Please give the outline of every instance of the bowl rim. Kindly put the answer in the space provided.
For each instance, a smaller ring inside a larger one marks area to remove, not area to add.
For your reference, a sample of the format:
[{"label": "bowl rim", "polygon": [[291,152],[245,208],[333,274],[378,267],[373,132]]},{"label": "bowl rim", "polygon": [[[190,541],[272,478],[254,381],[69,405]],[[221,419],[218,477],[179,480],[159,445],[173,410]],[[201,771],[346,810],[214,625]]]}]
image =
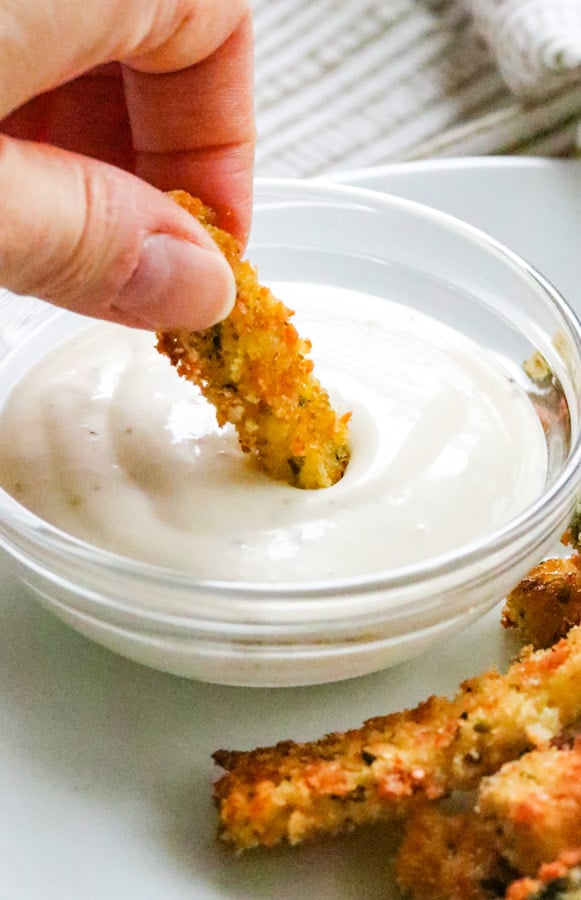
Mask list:
[{"label": "bowl rim", "polygon": [[[472,566],[489,557],[494,557],[510,544],[522,542],[556,507],[571,509],[576,495],[577,472],[581,470],[581,425],[562,469],[537,499],[499,528],[454,550],[427,560],[366,575],[292,582],[240,582],[216,579],[200,579],[190,574],[123,556],[87,543],[48,523],[21,505],[0,487],[0,544],[8,553],[28,566],[44,566],[36,555],[52,551],[54,555],[125,579],[189,591],[213,596],[216,600],[235,597],[263,604],[268,601],[269,610],[281,609],[305,613],[305,604],[319,610],[328,601],[350,596],[391,592],[418,582],[430,582]],[[285,201],[294,204],[316,199],[363,205],[378,210],[399,207],[422,215],[451,228],[499,255],[531,280],[557,310],[565,322],[577,355],[581,360],[581,320],[559,291],[524,258],[481,230],[453,216],[416,201],[369,189],[328,182],[291,178],[256,178],[255,183],[259,196],[254,208],[264,207],[269,201],[260,197],[260,192],[303,192],[302,199],[290,195]],[[70,315],[66,310],[57,309],[38,323],[40,329],[56,317]],[[164,610],[164,617],[172,618],[172,613]]]}]

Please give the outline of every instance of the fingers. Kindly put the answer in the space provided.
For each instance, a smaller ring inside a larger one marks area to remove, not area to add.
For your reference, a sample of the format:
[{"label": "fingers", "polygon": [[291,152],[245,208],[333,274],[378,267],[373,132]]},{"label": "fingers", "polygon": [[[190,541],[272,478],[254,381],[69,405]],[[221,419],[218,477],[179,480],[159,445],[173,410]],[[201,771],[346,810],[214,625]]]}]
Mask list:
[{"label": "fingers", "polygon": [[213,53],[233,32],[248,13],[249,5],[245,0],[86,0],[81,4],[68,0],[5,0],[0,6],[0,82],[3,88],[0,97],[0,119],[41,93],[72,80],[98,65],[113,61],[125,61],[134,67],[151,72],[168,72],[188,68]]},{"label": "fingers", "polygon": [[[0,7],[0,120],[8,118],[8,131],[23,138],[32,135],[131,167],[158,187],[186,188],[217,207],[222,224],[245,238],[250,214],[253,142],[250,23],[247,1],[235,0],[86,0],[82,5],[65,0],[6,0]],[[230,271],[201,227],[158,191],[114,168],[49,148],[5,138],[0,145],[0,282],[18,292],[34,294],[83,313],[148,328],[203,328],[225,315],[233,302],[234,287]],[[124,63],[125,93],[96,99],[95,83],[82,76],[91,68],[118,61]],[[129,110],[133,146],[128,150],[128,131],[122,133],[125,101]]]},{"label": "fingers", "polygon": [[218,214],[221,225],[245,241],[248,233],[252,195],[253,160],[255,137],[252,90],[252,34],[250,17],[246,16],[226,41],[206,59],[182,71],[155,75],[125,67],[124,73],[128,106],[136,155],[136,173],[164,190],[178,186],[204,199]]},{"label": "fingers", "polygon": [[135,158],[120,65],[111,64],[108,71],[95,70],[46,94],[42,94],[23,106],[2,123],[1,129],[5,134],[26,139],[48,142],[52,145],[90,156],[131,171],[135,169]]},{"label": "fingers", "polygon": [[227,315],[235,299],[235,287],[231,270],[202,227],[176,204],[144,182],[120,170],[83,157],[35,144],[0,138],[0,193],[3,213],[0,222],[0,283],[18,293],[37,295],[76,312],[155,331],[183,327],[195,330],[205,328]]},{"label": "fingers", "polygon": [[221,225],[245,242],[250,224],[255,136],[252,89],[253,54],[251,20],[247,13],[223,44],[206,59],[183,70],[154,74],[124,66],[125,92],[121,80],[121,68],[112,64],[99,68],[31,101],[13,114],[4,124],[4,132],[15,136],[48,141],[55,145],[93,156],[132,171],[163,190],[179,187],[201,197],[216,210]]}]

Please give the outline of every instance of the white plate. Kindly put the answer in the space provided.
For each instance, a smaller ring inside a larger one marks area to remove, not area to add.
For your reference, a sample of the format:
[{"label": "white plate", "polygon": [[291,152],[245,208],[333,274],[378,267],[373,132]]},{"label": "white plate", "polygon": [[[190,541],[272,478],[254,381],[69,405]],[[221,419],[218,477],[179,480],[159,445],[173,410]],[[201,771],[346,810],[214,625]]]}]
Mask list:
[{"label": "white plate", "polygon": [[[460,679],[494,665],[505,667],[513,646],[500,629],[497,609],[451,644],[425,657],[380,674],[330,686],[280,690],[235,689],[193,683],[139,667],[78,636],[27,598],[0,558],[1,609],[0,646],[0,900],[214,900],[219,897],[234,900],[290,900],[312,896],[322,900],[384,900],[389,895],[389,834],[381,828],[313,846],[248,854],[239,860],[215,842],[215,818],[210,796],[214,772],[209,754],[218,747],[246,748],[287,738],[309,739],[331,730],[356,726],[367,717],[415,703],[431,692],[452,693]],[[490,231],[532,260],[576,303],[581,277],[578,237],[581,224],[581,163],[510,160],[477,160],[387,167],[353,174],[342,180],[396,193],[438,206]]]},{"label": "white plate", "polygon": [[581,160],[551,160],[538,158],[483,157],[464,159],[409,163],[358,170],[334,176],[330,180],[395,194],[430,205],[463,219],[487,232],[509,246],[533,264],[561,290],[566,298],[581,312],[581,289],[579,279],[581,260],[578,231],[581,214]]}]

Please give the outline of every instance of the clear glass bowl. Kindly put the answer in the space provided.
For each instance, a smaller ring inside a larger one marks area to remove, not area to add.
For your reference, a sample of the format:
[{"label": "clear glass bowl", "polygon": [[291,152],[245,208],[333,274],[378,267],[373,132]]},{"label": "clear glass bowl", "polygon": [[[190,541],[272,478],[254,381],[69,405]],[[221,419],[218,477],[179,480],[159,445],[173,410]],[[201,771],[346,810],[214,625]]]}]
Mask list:
[{"label": "clear glass bowl", "polygon": [[[79,541],[44,522],[0,490],[0,541],[23,581],[47,608],[83,634],[140,663],[188,677],[225,684],[275,686],[329,682],[378,670],[422,652],[433,643],[455,633],[492,607],[554,545],[567,521],[576,496],[580,458],[581,326],[573,312],[544,278],[506,248],[464,223],[418,204],[364,190],[287,180],[265,180],[257,182],[254,225],[248,255],[258,266],[262,281],[310,281],[337,285],[399,300],[452,326],[513,362],[516,373],[535,350],[542,354],[555,376],[550,388],[533,397],[544,420],[549,461],[548,479],[542,496],[502,528],[456,551],[419,564],[342,580],[276,584],[199,581],[189,575],[124,558]],[[0,296],[0,406],[23,373],[55,343],[86,325],[86,321],[31,299]],[[523,386],[531,388],[523,372]]]}]

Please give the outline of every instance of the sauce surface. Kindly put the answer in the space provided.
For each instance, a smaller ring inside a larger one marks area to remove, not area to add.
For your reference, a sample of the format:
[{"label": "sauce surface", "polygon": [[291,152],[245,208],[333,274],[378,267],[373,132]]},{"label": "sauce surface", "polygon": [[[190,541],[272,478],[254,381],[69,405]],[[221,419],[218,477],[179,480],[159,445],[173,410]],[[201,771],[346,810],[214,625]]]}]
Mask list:
[{"label": "sauce surface", "polygon": [[386,300],[333,287],[285,282],[272,287],[295,310],[298,330],[312,340],[316,372],[338,409],[352,410],[352,459],[342,480],[332,488],[306,492],[269,479],[239,448],[233,428],[218,429],[212,407],[155,352],[153,335],[98,323],[66,341],[38,362],[15,387],[0,415],[0,484],[42,518],[83,540],[120,554],[217,580],[291,582],[368,574],[395,568],[451,551],[498,528],[536,498],[544,486],[547,462],[543,431],[526,394],[495,359],[459,333],[422,314]]}]

